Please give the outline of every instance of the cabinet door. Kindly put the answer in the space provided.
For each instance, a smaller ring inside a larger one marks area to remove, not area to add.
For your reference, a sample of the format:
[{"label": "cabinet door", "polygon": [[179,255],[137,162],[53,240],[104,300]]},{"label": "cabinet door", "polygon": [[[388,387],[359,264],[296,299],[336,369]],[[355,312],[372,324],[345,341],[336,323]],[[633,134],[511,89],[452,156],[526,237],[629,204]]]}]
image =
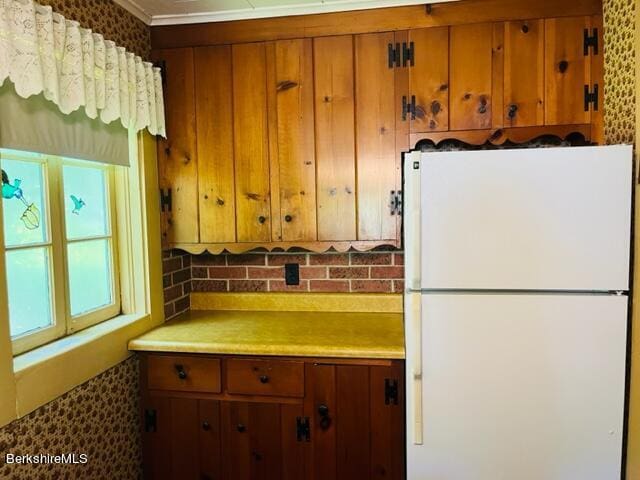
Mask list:
[{"label": "cabinet door", "polygon": [[238,242],[271,242],[270,178],[267,115],[266,52],[263,42],[232,45],[233,97],[233,125],[235,172],[236,224]]},{"label": "cabinet door", "polygon": [[456,130],[487,129],[492,127],[492,63],[493,25],[489,23],[452,26],[450,30],[450,130]]},{"label": "cabinet door", "polygon": [[355,135],[353,39],[351,35],[342,36],[317,38],[313,40],[315,95],[315,120],[317,176],[317,206],[318,240],[325,241],[356,240],[356,185]]},{"label": "cabinet door", "polygon": [[388,47],[394,44],[394,33],[384,33],[364,34],[355,36],[356,115],[357,201],[358,223],[358,240],[395,240],[397,233],[396,216],[391,214],[390,201],[391,192],[396,190],[400,174],[400,159],[396,152],[395,120],[397,111],[401,110],[401,105],[396,105],[394,86],[394,69],[388,67]]},{"label": "cabinet door", "polygon": [[[206,478],[217,479],[220,468],[220,429],[218,415],[218,401],[200,401],[196,399],[160,397],[161,398],[149,398],[145,403],[143,423],[144,465],[145,478],[152,480],[202,480]],[[147,419],[150,414],[153,421]]]},{"label": "cabinet door", "polygon": [[231,61],[231,46],[226,46],[195,48],[195,86],[197,133],[199,207],[200,243],[236,242],[235,217],[234,160],[233,137],[233,109]]},{"label": "cabinet door", "polygon": [[447,131],[449,127],[449,27],[438,27],[413,30],[409,31],[409,41],[413,43],[414,53],[414,65],[409,67],[410,87],[410,95],[415,98],[415,119],[411,119],[411,133],[435,131]]},{"label": "cabinet door", "polygon": [[317,241],[316,208],[316,175],[314,135],[313,51],[311,39],[274,41],[268,45],[269,79],[269,90],[275,97],[275,102],[268,107],[275,110],[275,116],[271,116],[270,130],[276,132],[275,139],[276,145],[272,147],[272,175],[278,175],[276,180],[279,191],[279,219],[281,230],[281,237],[275,239],[285,241]]},{"label": "cabinet door", "polygon": [[198,221],[198,211],[196,137],[196,123],[194,93],[194,56],[192,48],[161,50],[154,52],[154,59],[164,61],[166,67],[164,75],[166,82],[164,88],[165,108],[168,113],[166,120],[167,139],[160,139],[158,153],[160,187],[164,192],[171,191],[171,210],[166,209],[162,216],[162,232],[164,245],[179,243],[195,243],[199,242]]},{"label": "cabinet door", "polygon": [[519,21],[505,22],[504,27],[504,110],[503,125],[511,127],[536,126],[544,124],[544,20],[532,20],[528,21]]},{"label": "cabinet door", "polygon": [[590,30],[591,19],[587,17],[567,17],[563,18],[545,19],[545,69],[546,73],[545,86],[545,116],[547,125],[572,124],[584,124],[590,122],[591,116],[589,109],[585,109],[584,89],[591,86],[591,59],[584,51],[584,32]]},{"label": "cabinet door", "polygon": [[312,445],[309,453],[310,463],[308,478],[313,480],[366,478],[392,480],[404,479],[405,444],[404,439],[404,401],[402,397],[402,386],[403,373],[401,363],[389,366],[343,365],[307,365],[307,395],[305,399],[305,412],[312,420]]},{"label": "cabinet door", "polygon": [[222,434],[224,466],[224,478],[236,480],[295,480],[303,478],[301,474],[304,470],[304,460],[303,443],[297,440],[296,420],[302,413],[302,406],[292,405],[281,405],[274,403],[222,402]]}]

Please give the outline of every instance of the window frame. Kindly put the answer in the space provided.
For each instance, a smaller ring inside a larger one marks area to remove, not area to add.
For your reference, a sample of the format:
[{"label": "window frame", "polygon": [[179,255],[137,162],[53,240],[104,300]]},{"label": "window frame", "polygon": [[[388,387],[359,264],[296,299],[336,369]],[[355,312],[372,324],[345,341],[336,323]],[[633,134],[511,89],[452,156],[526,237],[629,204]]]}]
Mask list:
[{"label": "window frame", "polygon": [[[46,213],[47,242],[9,247],[2,245],[5,257],[7,252],[47,246],[49,253],[49,272],[51,295],[51,306],[52,324],[11,338],[13,356],[21,354],[115,317],[121,314],[121,300],[117,219],[115,178],[116,166],[49,155],[26,152],[22,155],[16,151],[2,151],[0,155],[0,164],[3,159],[41,164],[44,196],[42,217]],[[63,165],[98,169],[103,170],[105,175],[105,191],[107,199],[108,234],[94,238],[107,239],[110,246],[110,267],[112,291],[110,304],[75,316],[71,315],[71,309],[69,279],[69,267],[67,251],[68,244],[86,241],[91,239],[67,240],[66,233],[65,202],[63,175]]]}]

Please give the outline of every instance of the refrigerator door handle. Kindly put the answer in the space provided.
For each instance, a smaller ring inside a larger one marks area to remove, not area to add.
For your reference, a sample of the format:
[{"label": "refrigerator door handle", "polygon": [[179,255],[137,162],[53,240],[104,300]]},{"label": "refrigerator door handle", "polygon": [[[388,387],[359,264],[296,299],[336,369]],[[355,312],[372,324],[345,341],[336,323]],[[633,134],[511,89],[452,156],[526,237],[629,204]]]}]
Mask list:
[{"label": "refrigerator door handle", "polygon": [[411,294],[410,299],[411,328],[413,335],[413,352],[411,360],[411,379],[413,394],[413,443],[417,445],[423,444],[423,412],[422,389],[422,321],[421,305],[422,299],[420,294]]},{"label": "refrigerator door handle", "polygon": [[422,242],[421,235],[421,177],[420,162],[421,154],[417,152],[406,157],[405,168],[405,206],[404,217],[405,239],[405,255],[412,261],[406,263],[405,267],[406,283],[406,288],[410,290],[417,291],[421,290],[421,246]]}]

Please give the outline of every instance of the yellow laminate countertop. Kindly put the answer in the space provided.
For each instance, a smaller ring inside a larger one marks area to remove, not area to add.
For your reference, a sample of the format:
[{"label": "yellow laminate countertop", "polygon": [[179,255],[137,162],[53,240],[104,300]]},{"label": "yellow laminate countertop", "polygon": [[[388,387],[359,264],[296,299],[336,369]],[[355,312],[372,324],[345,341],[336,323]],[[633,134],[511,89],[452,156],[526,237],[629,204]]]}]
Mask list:
[{"label": "yellow laminate countertop", "polygon": [[387,359],[403,359],[405,355],[402,313],[348,313],[328,312],[218,311],[193,310],[129,342],[129,349],[138,351],[254,355]]}]

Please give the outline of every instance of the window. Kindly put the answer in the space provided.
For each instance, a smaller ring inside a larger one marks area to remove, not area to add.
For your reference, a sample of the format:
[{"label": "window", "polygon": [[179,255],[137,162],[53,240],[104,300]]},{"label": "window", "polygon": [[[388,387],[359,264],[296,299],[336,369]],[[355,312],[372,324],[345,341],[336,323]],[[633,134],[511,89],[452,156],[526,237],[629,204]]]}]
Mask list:
[{"label": "window", "polygon": [[0,163],[3,175],[2,184],[3,223],[10,330],[15,355],[113,317],[120,313],[120,297],[117,267],[117,247],[115,237],[114,167],[95,163],[14,151],[0,150]]}]

